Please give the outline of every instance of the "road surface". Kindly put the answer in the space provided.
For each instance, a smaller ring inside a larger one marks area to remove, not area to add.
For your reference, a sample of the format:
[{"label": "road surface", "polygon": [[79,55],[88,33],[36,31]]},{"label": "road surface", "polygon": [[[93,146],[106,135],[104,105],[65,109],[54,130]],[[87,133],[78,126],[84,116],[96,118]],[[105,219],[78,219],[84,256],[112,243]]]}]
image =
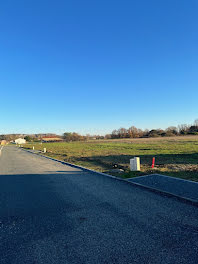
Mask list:
[{"label": "road surface", "polygon": [[173,264],[182,263],[198,263],[198,208],[194,206],[180,202],[172,198],[167,198],[123,182],[97,174],[87,172],[29,153],[17,148],[8,146],[3,149],[0,159],[0,264],[47,264],[88,263],[92,264],[99,263],[128,263],[147,263]]}]

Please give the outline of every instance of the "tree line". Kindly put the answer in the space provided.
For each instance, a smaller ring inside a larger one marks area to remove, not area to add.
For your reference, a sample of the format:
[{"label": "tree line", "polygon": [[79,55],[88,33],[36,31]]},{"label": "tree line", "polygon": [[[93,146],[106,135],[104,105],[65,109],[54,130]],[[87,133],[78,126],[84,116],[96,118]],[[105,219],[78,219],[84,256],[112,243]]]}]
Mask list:
[{"label": "tree line", "polygon": [[132,138],[138,138],[161,137],[167,137],[185,135],[198,135],[198,119],[196,119],[193,124],[189,125],[185,124],[179,125],[177,127],[173,126],[169,127],[166,129],[152,129],[150,130],[146,129],[144,130],[137,128],[134,126],[129,127],[128,129],[124,128],[120,128],[116,130],[114,130],[109,134],[104,135],[106,136],[96,135],[91,135],[87,134],[86,136],[80,135],[79,133],[73,132],[65,132],[62,136],[58,135],[49,133],[45,134],[33,134],[29,135],[25,134],[6,134],[0,135],[0,140],[4,139],[8,141],[14,140],[18,137],[22,137],[26,139],[28,141],[42,141],[42,137],[47,136],[53,136],[57,138],[60,138],[67,142],[72,141],[84,141],[94,139],[109,139]]},{"label": "tree line", "polygon": [[112,133],[107,136],[113,139],[114,138],[128,138],[155,137],[166,137],[184,135],[198,135],[198,119],[196,119],[192,125],[183,124],[176,127],[175,126],[171,126],[164,130],[159,128],[160,129],[155,129],[147,130],[149,129],[144,130],[134,127],[136,126],[131,126],[131,127],[127,129],[125,128],[121,128],[117,130],[113,130]]},{"label": "tree line", "polygon": [[83,136],[77,133],[64,133],[62,138],[66,141],[71,141],[95,139],[110,139],[131,138],[139,138],[160,137],[167,137],[185,135],[198,135],[198,119],[196,119],[192,125],[183,124],[176,127],[175,126],[171,126],[166,129],[155,129],[147,130],[149,129],[143,130],[135,127],[134,125],[127,129],[125,128],[120,128],[116,130],[113,130],[111,134],[106,134],[105,136],[97,135],[89,135]]}]

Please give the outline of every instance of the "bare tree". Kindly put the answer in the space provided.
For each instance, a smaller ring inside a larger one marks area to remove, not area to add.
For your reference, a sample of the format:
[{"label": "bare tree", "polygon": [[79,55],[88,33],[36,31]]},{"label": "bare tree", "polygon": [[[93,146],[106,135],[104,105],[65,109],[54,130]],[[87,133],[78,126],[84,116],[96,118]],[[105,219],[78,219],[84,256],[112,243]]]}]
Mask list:
[{"label": "bare tree", "polygon": [[134,126],[131,126],[128,130],[129,137],[132,138],[138,137],[139,133],[139,129]]},{"label": "bare tree", "polygon": [[179,133],[182,134],[187,134],[187,133],[189,129],[189,125],[185,124],[182,124],[178,126]]},{"label": "bare tree", "polygon": [[198,120],[197,118],[194,122],[194,125],[198,127]]},{"label": "bare tree", "polygon": [[178,131],[177,127],[172,126],[168,127],[166,130],[165,129],[166,133],[171,133],[175,135],[179,134],[178,133]]},{"label": "bare tree", "polygon": [[126,138],[128,134],[128,133],[127,129],[123,128],[121,128],[118,130],[118,134],[120,138]]}]

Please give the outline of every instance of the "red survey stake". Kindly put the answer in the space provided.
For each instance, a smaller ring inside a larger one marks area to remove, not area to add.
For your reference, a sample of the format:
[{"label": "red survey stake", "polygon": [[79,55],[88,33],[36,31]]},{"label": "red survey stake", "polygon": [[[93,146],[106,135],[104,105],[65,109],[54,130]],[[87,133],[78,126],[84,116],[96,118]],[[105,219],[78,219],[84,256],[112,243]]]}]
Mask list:
[{"label": "red survey stake", "polygon": [[155,157],[153,157],[152,162],[152,168],[154,168],[155,164]]}]

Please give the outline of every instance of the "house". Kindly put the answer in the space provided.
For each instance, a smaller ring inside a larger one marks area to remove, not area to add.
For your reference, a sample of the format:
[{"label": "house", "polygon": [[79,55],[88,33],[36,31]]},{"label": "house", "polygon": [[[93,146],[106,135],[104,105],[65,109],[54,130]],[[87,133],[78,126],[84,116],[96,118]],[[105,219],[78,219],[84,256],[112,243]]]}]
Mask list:
[{"label": "house", "polygon": [[26,142],[26,140],[22,138],[17,138],[19,139],[15,139],[15,143],[18,144],[25,144]]},{"label": "house", "polygon": [[46,137],[42,137],[42,141],[45,142],[59,142],[63,141],[63,139],[57,136],[44,136]]},{"label": "house", "polygon": [[7,141],[5,140],[0,140],[0,145],[6,145],[7,143]]}]

